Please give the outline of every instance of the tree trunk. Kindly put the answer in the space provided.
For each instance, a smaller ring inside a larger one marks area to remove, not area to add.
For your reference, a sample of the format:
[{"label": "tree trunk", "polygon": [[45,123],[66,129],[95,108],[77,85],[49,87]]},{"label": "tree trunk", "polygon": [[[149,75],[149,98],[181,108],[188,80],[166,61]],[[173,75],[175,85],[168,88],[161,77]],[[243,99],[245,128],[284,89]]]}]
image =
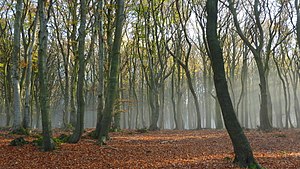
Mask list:
[{"label": "tree trunk", "polygon": [[175,97],[175,78],[174,80],[175,76],[175,72],[174,69],[172,74],[171,81],[171,99],[173,111],[174,122],[175,124],[173,125],[175,125],[174,129],[178,129],[179,123],[177,116],[177,111]]},{"label": "tree trunk", "polygon": [[13,132],[17,132],[22,129],[21,120],[21,100],[20,96],[19,69],[20,46],[20,35],[21,19],[23,4],[22,0],[17,0],[16,9],[16,14],[14,24],[14,29],[13,44],[12,63],[12,75],[13,95],[13,109],[14,115],[13,128]]},{"label": "tree trunk", "polygon": [[98,138],[99,136],[101,125],[101,121],[103,116],[104,98],[104,77],[105,79],[104,72],[104,64],[105,54],[104,41],[103,22],[104,17],[103,6],[103,0],[98,0],[97,7],[99,13],[97,17],[97,24],[96,22],[98,29],[98,39],[99,47],[98,51],[99,63],[99,79],[98,84],[99,82],[98,91],[98,98],[97,117],[97,122],[95,132],[95,137]]},{"label": "tree trunk", "polygon": [[43,147],[44,151],[50,151],[54,149],[55,148],[53,143],[51,130],[51,124],[49,114],[49,109],[50,105],[49,100],[48,90],[47,83],[48,85],[47,76],[47,68],[46,64],[47,56],[47,42],[48,38],[47,21],[44,11],[45,9],[45,5],[44,0],[39,0],[38,3],[38,9],[40,25],[39,39],[38,60],[38,66],[39,88],[39,98],[40,106],[42,117]]},{"label": "tree trunk", "polygon": [[39,98],[39,92],[38,94],[39,87],[38,83],[39,83],[37,79],[35,82],[34,80],[34,87],[35,87],[33,91],[34,98],[35,102],[36,116],[36,128],[39,129],[41,128],[40,119],[41,112]]},{"label": "tree trunk", "polygon": [[24,115],[24,121],[23,119],[24,128],[29,128],[30,126],[31,120],[31,102],[30,104],[31,96],[31,90],[32,72],[32,54],[35,40],[35,36],[37,24],[37,18],[38,20],[37,14],[34,21],[34,23],[32,33],[32,40],[30,43],[30,45],[27,52],[28,59],[28,63],[26,72],[25,87],[25,98]]},{"label": "tree trunk", "polygon": [[[152,89],[154,88],[150,89],[149,98],[149,103],[151,110],[151,118],[150,123],[149,130],[157,130],[159,129],[157,124],[159,116],[160,107],[159,100],[159,96],[158,89]],[[152,86],[154,86],[153,84]]]},{"label": "tree trunk", "polygon": [[217,9],[218,0],[207,0],[206,4],[207,14],[208,14],[207,19],[207,25],[206,29],[207,35],[207,39],[209,47],[209,51],[213,69],[214,75],[214,80],[217,96],[221,107],[226,128],[233,144],[235,155],[235,160],[239,165],[241,167],[249,167],[254,165],[258,168],[261,168],[256,162],[253,155],[251,147],[241,127],[235,114],[228,90],[228,88],[225,75],[224,64],[222,53],[222,48],[221,50],[220,44],[217,33],[217,15],[218,7]]},{"label": "tree trunk", "polygon": [[272,129],[271,123],[270,123],[268,114],[269,114],[268,108],[268,104],[272,104],[271,103],[270,99],[268,102],[267,83],[266,69],[268,65],[268,60],[267,58],[265,63],[266,64],[264,64],[262,55],[264,43],[264,34],[260,19],[260,13],[261,15],[259,4],[260,6],[260,2],[259,0],[255,0],[254,3],[253,7],[254,13],[253,19],[257,28],[257,33],[256,38],[257,44],[256,42],[254,47],[253,42],[252,44],[243,33],[241,29],[238,21],[236,9],[234,7],[234,3],[232,0],[228,0],[229,6],[229,8],[233,16],[234,23],[237,30],[237,32],[241,38],[251,51],[254,57],[258,70],[260,82],[260,128],[263,130],[268,130]]},{"label": "tree trunk", "polygon": [[10,126],[11,122],[11,86],[10,88],[11,84],[11,76],[9,64],[8,62],[5,67],[5,77],[4,81],[5,93],[4,92],[5,96],[5,104],[6,120],[6,126]]},{"label": "tree trunk", "polygon": [[78,63],[78,59],[76,59],[78,56],[78,41],[76,36],[77,32],[78,20],[78,16],[77,11],[78,5],[77,1],[75,2],[69,2],[71,3],[69,9],[70,7],[71,19],[71,23],[72,29],[70,35],[70,45],[72,49],[72,56],[75,63],[74,63],[71,76],[70,83],[70,125],[71,123],[72,127],[75,127],[77,122],[76,119],[76,105],[75,100],[76,96],[76,91],[77,85],[76,87],[77,79]]},{"label": "tree trunk", "polygon": [[84,126],[84,118],[85,104],[83,92],[84,88],[85,70],[85,46],[86,26],[86,15],[87,9],[86,4],[86,0],[80,0],[80,14],[81,18],[80,19],[80,23],[78,41],[78,56],[79,68],[78,73],[77,88],[76,92],[77,102],[77,117],[75,129],[73,133],[68,141],[71,143],[77,143],[80,139],[83,132]]},{"label": "tree trunk", "polygon": [[222,129],[224,128],[222,119],[221,108],[218,100],[216,97],[215,102],[215,107],[216,119],[215,117],[216,125],[216,129]]},{"label": "tree trunk", "polygon": [[108,85],[107,87],[108,91],[105,103],[105,107],[103,113],[103,117],[101,123],[101,128],[98,140],[101,145],[106,143],[105,142],[108,137],[108,134],[111,124],[113,109],[117,94],[118,77],[119,61],[120,55],[120,51],[122,36],[122,30],[124,19],[124,0],[117,0],[116,24],[115,35],[113,44],[112,48],[112,52],[110,52],[111,65],[110,66],[110,73],[108,81]]}]

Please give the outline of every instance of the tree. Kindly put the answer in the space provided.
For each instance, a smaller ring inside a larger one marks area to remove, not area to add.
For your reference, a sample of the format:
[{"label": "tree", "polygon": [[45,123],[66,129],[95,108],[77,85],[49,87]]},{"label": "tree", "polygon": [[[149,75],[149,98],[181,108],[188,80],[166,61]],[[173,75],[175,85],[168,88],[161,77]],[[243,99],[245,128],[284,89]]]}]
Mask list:
[{"label": "tree", "polygon": [[14,114],[13,131],[16,132],[20,131],[22,129],[21,120],[21,102],[20,91],[19,72],[19,67],[20,47],[20,35],[21,19],[23,3],[22,0],[17,0],[16,7],[16,12],[14,24],[14,35],[13,39],[14,43],[13,44],[12,63],[12,75],[13,95],[13,110]]},{"label": "tree", "polygon": [[[171,54],[175,59],[179,66],[180,65],[184,70],[186,75],[187,81],[188,86],[193,97],[196,111],[197,113],[197,129],[201,129],[201,114],[199,104],[199,100],[198,98],[192,82],[192,76],[189,67],[189,62],[191,53],[192,45],[192,44],[189,39],[186,26],[191,14],[191,11],[186,11],[188,12],[182,11],[181,13],[180,9],[185,7],[181,7],[185,3],[180,4],[178,0],[176,0],[176,10],[178,14],[180,27],[183,30],[179,32],[184,35],[184,38],[187,43],[187,52],[181,52],[185,50],[183,49],[177,49],[182,53],[177,53],[177,55],[171,53]],[[182,47],[181,42],[179,42],[179,44],[175,47],[180,48]],[[177,42],[179,38],[180,41],[181,39],[181,35],[178,35]],[[184,61],[181,60],[181,57],[184,57]]]},{"label": "tree", "polygon": [[[250,31],[249,36],[247,37],[244,31],[242,31],[237,15],[237,10],[235,5],[239,3],[228,0],[230,13],[231,12],[236,30],[242,40],[252,53],[254,57],[258,71],[260,84],[259,83],[260,91],[260,128],[263,130],[270,130],[272,127],[272,103],[269,88],[268,81],[269,69],[269,62],[271,55],[272,51],[276,49],[279,45],[290,33],[283,34],[279,33],[278,25],[282,24],[277,22],[283,14],[282,13],[284,5],[281,3],[276,12],[272,13],[272,10],[268,3],[263,0],[255,0],[253,3],[247,4],[253,8],[253,13],[248,24],[253,24],[253,26],[246,31]],[[268,23],[266,20],[262,20],[263,16],[268,18]],[[276,43],[273,42],[277,39]]]},{"label": "tree", "polygon": [[27,51],[25,51],[27,56],[26,78],[25,81],[25,95],[24,112],[24,116],[23,120],[24,128],[29,128],[30,126],[30,116],[32,112],[31,111],[31,104],[30,106],[31,100],[31,96],[32,90],[31,92],[32,82],[32,69],[33,65],[32,61],[35,39],[36,39],[35,37],[38,19],[38,15],[36,14],[33,22],[31,28],[32,26],[32,35],[30,35],[31,32],[29,31],[28,30],[30,39],[29,37],[29,44]]},{"label": "tree", "polygon": [[241,127],[235,114],[233,106],[230,97],[226,80],[222,50],[220,46],[220,42],[218,38],[217,32],[218,0],[207,0],[206,4],[207,14],[207,25],[206,29],[208,46],[209,46],[209,56],[211,60],[212,64],[212,68],[214,73],[214,80],[217,96],[221,107],[224,120],[226,128],[230,137],[234,148],[235,156],[235,162],[239,164],[240,167],[251,167],[255,166],[255,168],[260,168],[253,155],[251,147]]},{"label": "tree", "polygon": [[109,76],[107,89],[108,91],[103,112],[103,117],[101,123],[101,128],[99,136],[98,141],[100,145],[105,144],[106,141],[108,137],[108,133],[111,125],[112,116],[114,104],[117,96],[118,76],[119,62],[120,56],[120,52],[122,37],[122,30],[124,19],[124,0],[117,0],[117,4],[116,21],[115,23],[116,25],[114,37],[114,40],[111,53],[110,52],[109,58],[111,59],[110,72]]},{"label": "tree", "polygon": [[84,113],[85,109],[84,94],[83,96],[84,90],[85,68],[85,47],[86,27],[86,13],[87,9],[86,4],[86,0],[80,0],[80,23],[78,41],[78,58],[79,66],[78,75],[76,97],[77,95],[77,119],[75,129],[69,140],[70,143],[77,143],[81,137],[84,127]]},{"label": "tree", "polygon": [[[52,139],[51,124],[49,116],[49,96],[48,91],[47,68],[46,64],[47,56],[47,48],[48,34],[47,23],[49,19],[48,17],[47,19],[45,12],[45,8],[46,4],[45,4],[44,0],[39,0],[38,3],[38,10],[40,26],[39,37],[38,59],[38,66],[39,88],[39,100],[40,108],[42,116],[42,123],[43,143],[43,147],[44,151],[50,151],[54,149],[55,148]],[[48,10],[50,10],[50,9],[52,5],[52,1],[50,1],[50,6]]]},{"label": "tree", "polygon": [[100,137],[99,136],[100,131],[101,127],[101,121],[103,116],[104,98],[104,61],[105,57],[104,38],[104,32],[103,27],[104,13],[103,9],[104,3],[103,5],[103,0],[98,0],[97,3],[97,10],[98,14],[96,18],[96,25],[98,32],[98,37],[99,47],[98,51],[99,63],[99,68],[98,93],[98,97],[97,116],[97,120],[95,134],[96,138]]},{"label": "tree", "polygon": [[166,23],[165,21],[166,19],[164,14],[166,10],[165,8],[164,1],[161,4],[156,1],[147,1],[148,5],[144,4],[141,0],[139,5],[140,9],[140,13],[144,16],[144,23],[142,31],[143,32],[140,44],[143,44],[138,48],[142,48],[145,50],[141,50],[140,60],[143,70],[148,88],[148,101],[151,111],[151,117],[149,129],[152,130],[158,130],[159,128],[157,123],[160,115],[163,119],[163,112],[161,112],[163,105],[164,89],[165,81],[172,71],[168,72],[168,63],[169,57],[168,57],[165,45],[166,45],[166,32],[164,28]]}]

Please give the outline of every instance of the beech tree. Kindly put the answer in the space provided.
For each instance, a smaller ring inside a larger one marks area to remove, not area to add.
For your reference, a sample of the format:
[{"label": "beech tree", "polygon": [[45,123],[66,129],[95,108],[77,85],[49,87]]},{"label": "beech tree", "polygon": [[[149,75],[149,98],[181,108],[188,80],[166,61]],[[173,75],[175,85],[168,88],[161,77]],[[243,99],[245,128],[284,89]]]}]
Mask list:
[{"label": "beech tree", "polygon": [[113,110],[115,101],[117,96],[118,76],[120,54],[120,52],[122,37],[122,30],[124,19],[124,0],[117,0],[116,7],[117,7],[116,18],[115,25],[116,23],[116,25],[112,50],[109,56],[109,59],[111,59],[110,72],[107,87],[108,91],[105,102],[105,106],[103,112],[103,117],[101,121],[101,127],[99,136],[98,141],[100,145],[105,144],[106,141],[108,137],[108,133],[111,125],[112,117]]},{"label": "beech tree", "polygon": [[77,84],[76,97],[77,95],[77,117],[75,129],[69,140],[70,143],[77,143],[81,137],[82,134],[84,129],[84,117],[85,107],[84,94],[83,96],[84,90],[85,69],[85,47],[86,27],[86,19],[87,7],[86,0],[80,0],[80,23],[78,41],[78,61],[79,66]]},{"label": "beech tree", "polygon": [[209,56],[211,60],[212,64],[212,68],[214,73],[214,80],[217,96],[221,107],[224,120],[226,128],[230,137],[234,148],[235,156],[235,162],[239,164],[240,167],[250,167],[261,168],[257,163],[253,155],[251,147],[241,127],[235,114],[232,102],[229,94],[228,89],[225,73],[223,56],[221,47],[220,46],[220,42],[218,38],[217,29],[218,4],[218,0],[209,0],[206,2],[207,16],[207,25],[206,29],[207,39],[209,50]]},{"label": "beech tree", "polygon": [[20,39],[21,19],[23,6],[23,2],[22,0],[18,0],[15,7],[16,11],[14,25],[13,48],[12,59],[12,75],[13,95],[13,110],[14,114],[13,131],[16,132],[20,131],[22,129],[21,118],[21,98],[20,93],[19,68],[20,48]]},{"label": "beech tree", "polygon": [[[50,151],[54,149],[54,143],[52,139],[51,125],[49,113],[49,97],[47,73],[47,68],[46,64],[47,56],[47,49],[48,33],[47,24],[49,19],[49,15],[46,15],[46,5],[44,1],[45,0],[39,0],[38,3],[38,11],[40,26],[39,39],[38,60],[38,66],[39,88],[39,100],[40,108],[42,116],[42,123],[43,143],[43,147],[44,151]],[[48,10],[48,13],[52,5],[52,1],[50,1],[50,6]]]},{"label": "beech tree", "polygon": [[99,47],[98,51],[99,63],[99,70],[98,75],[99,73],[98,82],[98,97],[97,116],[97,122],[96,124],[95,135],[97,139],[99,136],[100,131],[101,127],[101,121],[103,116],[104,98],[104,78],[105,80],[104,71],[105,49],[104,40],[104,29],[103,25],[104,17],[104,11],[103,6],[104,8],[104,4],[103,0],[98,0],[97,3],[97,11],[98,15],[96,17],[96,24],[95,22],[98,32],[98,42]]}]

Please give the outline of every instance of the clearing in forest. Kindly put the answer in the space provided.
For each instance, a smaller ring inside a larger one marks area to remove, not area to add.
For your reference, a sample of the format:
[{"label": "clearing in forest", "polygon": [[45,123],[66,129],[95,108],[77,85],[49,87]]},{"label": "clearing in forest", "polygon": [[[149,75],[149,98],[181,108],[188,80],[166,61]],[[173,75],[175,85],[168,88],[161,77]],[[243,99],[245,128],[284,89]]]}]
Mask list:
[{"label": "clearing in forest", "polygon": [[[152,131],[143,133],[125,130],[121,132],[110,133],[111,139],[106,146],[101,147],[95,144],[97,142],[90,138],[87,131],[78,144],[72,144],[62,143],[59,148],[52,152],[41,152],[38,147],[31,144],[27,144],[23,146],[9,146],[9,143],[20,135],[12,135],[5,131],[0,131],[0,168],[6,169],[13,168],[28,168],[32,169],[37,168],[39,169],[46,168],[123,168],[134,169],[147,168],[151,169],[156,168],[229,168],[239,168],[232,163],[233,159],[233,151],[229,137],[225,130],[188,130],[182,131],[174,130]],[[290,168],[300,168],[300,129],[290,129],[288,130],[275,130],[271,132],[265,132],[254,130],[247,130],[245,132],[252,146],[256,158],[260,164],[269,169]],[[31,141],[35,139],[33,136],[24,136],[26,141]],[[55,137],[63,132],[54,130]]]}]

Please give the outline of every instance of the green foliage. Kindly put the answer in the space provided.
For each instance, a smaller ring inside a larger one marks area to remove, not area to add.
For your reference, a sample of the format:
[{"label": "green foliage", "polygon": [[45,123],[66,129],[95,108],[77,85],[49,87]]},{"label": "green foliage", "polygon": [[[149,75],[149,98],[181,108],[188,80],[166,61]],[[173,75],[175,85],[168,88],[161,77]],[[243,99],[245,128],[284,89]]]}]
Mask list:
[{"label": "green foliage", "polygon": [[27,135],[27,137],[30,133],[30,130],[26,129],[22,127],[19,129],[11,131],[11,134],[23,135]]},{"label": "green foliage", "polygon": [[260,165],[256,163],[252,163],[246,168],[255,169],[265,169],[265,168],[260,166]]},{"label": "green foliage", "polygon": [[66,124],[66,126],[64,128],[64,130],[69,131],[73,131],[74,129],[73,125],[70,123]]},{"label": "green foliage", "polygon": [[61,144],[62,143],[66,143],[68,140],[70,136],[65,134],[62,134],[58,137],[53,139],[54,141],[55,142]]},{"label": "green foliage", "polygon": [[[63,143],[66,143],[68,140],[70,136],[69,136],[65,134],[62,134],[56,138],[51,138],[51,142],[52,140],[54,144],[54,147],[56,147]],[[32,141],[33,145],[40,147],[43,147],[43,136],[39,135],[34,136],[38,139]]]},{"label": "green foliage", "polygon": [[26,141],[23,137],[19,137],[11,141],[9,145],[14,146],[22,146],[29,143],[30,142]]},{"label": "green foliage", "polygon": [[35,138],[37,139],[32,141],[33,145],[40,147],[44,146],[43,145],[43,136],[39,135],[36,135]]}]

